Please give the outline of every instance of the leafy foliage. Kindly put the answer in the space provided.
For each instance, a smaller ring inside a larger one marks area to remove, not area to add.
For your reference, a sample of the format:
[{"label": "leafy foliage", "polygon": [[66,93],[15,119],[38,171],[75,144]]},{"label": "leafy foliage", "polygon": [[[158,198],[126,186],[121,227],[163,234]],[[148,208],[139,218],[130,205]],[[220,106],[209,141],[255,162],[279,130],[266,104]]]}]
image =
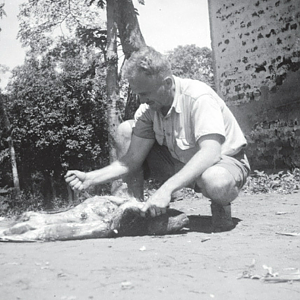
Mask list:
[{"label": "leafy foliage", "polygon": [[15,197],[13,193],[10,192],[7,196],[3,196],[0,192],[0,216],[11,217],[17,216],[26,211],[35,211],[42,210],[43,204],[43,198],[41,194],[34,193],[29,195],[28,192],[27,192],[22,191],[18,197]]},{"label": "leafy foliage", "polygon": [[93,45],[96,47],[101,48],[106,46],[107,38],[107,30],[105,29],[80,27],[77,28],[77,33],[78,37],[80,37],[83,43],[87,46]]},{"label": "leafy foliage", "polygon": [[76,35],[81,41],[83,43],[87,46],[91,46],[91,45],[97,48],[101,49],[102,52],[104,56],[104,60],[106,61],[106,54],[107,34],[107,30],[105,29],[94,28],[90,28],[79,26],[76,31]]},{"label": "leafy foliage", "polygon": [[289,194],[300,190],[300,169],[296,168],[291,173],[290,171],[286,172],[281,171],[276,174],[267,175],[264,171],[259,171],[255,170],[253,175],[249,177],[243,189],[244,192],[249,194],[272,193]]},{"label": "leafy foliage", "polygon": [[20,6],[20,12],[19,16],[20,24],[19,37],[24,46],[30,46],[31,50],[40,53],[45,53],[55,45],[55,38],[57,35],[64,36],[74,36],[77,28],[78,27],[99,28],[103,23],[104,13],[100,4],[104,1],[97,1],[97,3],[92,3],[96,1],[78,0],[62,0],[58,1],[38,0],[26,2]]},{"label": "leafy foliage", "polygon": [[87,170],[101,167],[107,163],[107,138],[105,72],[100,61],[104,61],[100,53],[84,47],[76,40],[64,40],[43,57],[37,58],[29,53],[24,65],[13,70],[13,79],[8,88],[10,99],[8,106],[14,131],[13,135],[20,165],[20,170],[23,186],[33,190],[33,175],[40,171],[48,185],[53,181],[62,183],[62,176],[67,169],[72,168]]},{"label": "leafy foliage", "polygon": [[[53,200],[55,198],[58,186],[66,191],[62,176],[67,169],[77,169],[88,170],[98,168],[107,164],[108,158],[108,142],[106,72],[105,68],[107,31],[105,23],[106,15],[103,10],[107,1],[95,0],[63,0],[59,1],[39,0],[30,0],[21,5],[19,17],[20,23],[19,37],[24,46],[28,46],[29,51],[24,65],[13,70],[13,79],[8,88],[9,98],[7,102],[12,125],[14,129],[13,135],[20,168],[21,188],[25,188],[27,196],[41,190],[45,196],[51,188]],[[124,105],[122,101],[117,101],[118,108],[124,110]],[[1,185],[9,183],[9,178],[2,178]],[[0,153],[7,146],[5,142],[0,148]],[[4,172],[8,170],[7,166],[2,164]]]},{"label": "leafy foliage", "polygon": [[0,6],[0,17],[1,19],[3,15],[6,16],[6,14],[4,10],[5,3],[1,3]]},{"label": "leafy foliage", "polygon": [[0,64],[0,74],[4,74],[9,71],[9,67],[8,67],[4,65]]},{"label": "leafy foliage", "polygon": [[168,55],[174,75],[179,76],[177,77],[196,79],[202,81],[206,83],[210,86],[214,88],[214,78],[212,62],[212,53],[210,49],[206,47],[201,48],[194,45],[187,45],[185,46],[179,46],[169,53]]},{"label": "leafy foliage", "polygon": [[[5,3],[1,3],[0,6],[0,19],[4,16],[6,16],[5,10],[4,9]],[[0,33],[2,29],[1,28],[0,26]]]},{"label": "leafy foliage", "polygon": [[0,162],[1,164],[4,160],[4,159],[9,157],[9,149],[7,148],[5,149],[0,151]]}]

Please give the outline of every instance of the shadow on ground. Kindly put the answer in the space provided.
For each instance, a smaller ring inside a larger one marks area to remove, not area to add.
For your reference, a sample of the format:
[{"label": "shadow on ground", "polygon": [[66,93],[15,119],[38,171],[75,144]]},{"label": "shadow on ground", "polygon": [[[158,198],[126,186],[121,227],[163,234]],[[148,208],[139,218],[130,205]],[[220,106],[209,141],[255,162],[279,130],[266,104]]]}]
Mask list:
[{"label": "shadow on ground", "polygon": [[[199,215],[190,215],[189,217],[188,215],[189,223],[186,227],[188,228],[190,232],[212,233],[215,231],[213,231],[212,222],[212,218],[211,216]],[[241,219],[236,218],[232,218],[234,223],[234,227],[230,230],[233,230],[241,220]]]}]

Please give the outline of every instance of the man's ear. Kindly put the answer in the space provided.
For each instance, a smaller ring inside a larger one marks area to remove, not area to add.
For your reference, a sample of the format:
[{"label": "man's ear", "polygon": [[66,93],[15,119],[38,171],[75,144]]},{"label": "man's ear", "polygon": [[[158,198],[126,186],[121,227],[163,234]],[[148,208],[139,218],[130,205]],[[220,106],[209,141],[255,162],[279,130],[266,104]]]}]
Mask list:
[{"label": "man's ear", "polygon": [[164,84],[166,89],[171,89],[173,86],[173,78],[170,76],[166,77],[164,80]]}]

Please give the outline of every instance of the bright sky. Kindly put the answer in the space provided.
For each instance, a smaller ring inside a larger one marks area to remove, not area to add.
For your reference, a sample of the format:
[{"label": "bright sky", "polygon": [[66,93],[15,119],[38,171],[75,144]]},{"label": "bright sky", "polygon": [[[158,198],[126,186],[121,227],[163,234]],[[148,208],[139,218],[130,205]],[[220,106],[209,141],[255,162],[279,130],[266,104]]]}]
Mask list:
[{"label": "bright sky", "polygon": [[[139,21],[140,27],[147,44],[153,47],[160,52],[165,52],[171,50],[180,45],[195,44],[200,47],[207,47],[211,48],[208,11],[208,7],[207,0],[145,0],[145,5],[138,4],[138,0],[132,0],[139,13]],[[25,0],[0,0],[0,4],[5,3],[4,9],[7,15],[0,19],[0,26],[2,30],[0,33],[0,65],[4,65],[13,68],[24,63],[25,52],[16,38],[18,31],[18,22],[17,15],[19,11],[19,6]],[[10,73],[2,74],[0,73],[0,87],[5,87]]]},{"label": "bright sky", "polygon": [[180,45],[195,44],[200,47],[204,47],[205,46],[211,48],[208,9],[207,0],[145,0],[145,5],[136,4],[139,0],[132,0],[139,13],[139,22],[141,30],[147,44],[153,47],[160,52],[165,52],[171,50]]}]

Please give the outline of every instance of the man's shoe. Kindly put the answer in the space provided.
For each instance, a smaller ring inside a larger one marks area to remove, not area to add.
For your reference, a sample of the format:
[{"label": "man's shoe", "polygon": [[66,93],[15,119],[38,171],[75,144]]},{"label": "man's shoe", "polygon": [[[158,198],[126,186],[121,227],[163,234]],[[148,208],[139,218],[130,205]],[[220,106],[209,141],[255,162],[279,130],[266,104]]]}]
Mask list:
[{"label": "man's shoe", "polygon": [[225,206],[220,205],[213,202],[211,203],[212,221],[213,231],[215,232],[219,232],[228,231],[232,230],[235,226],[231,216],[231,206],[230,204]]}]

